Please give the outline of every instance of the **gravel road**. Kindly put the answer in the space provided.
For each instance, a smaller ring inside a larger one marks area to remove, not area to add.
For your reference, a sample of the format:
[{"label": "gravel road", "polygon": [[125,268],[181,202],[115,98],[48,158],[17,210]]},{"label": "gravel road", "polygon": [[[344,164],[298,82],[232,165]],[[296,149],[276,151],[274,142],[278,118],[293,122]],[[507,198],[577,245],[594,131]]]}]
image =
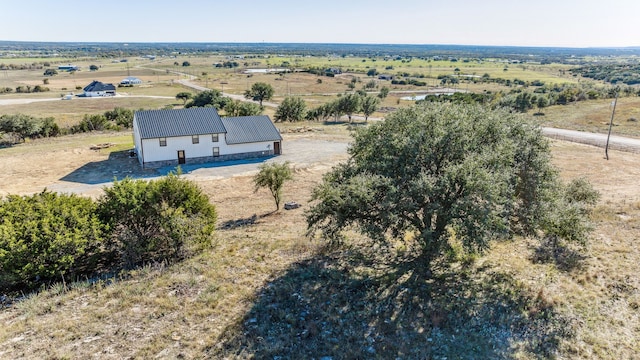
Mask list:
[{"label": "gravel road", "polygon": [[[606,134],[593,133],[570,130],[553,128],[543,128],[542,131],[544,135],[550,138],[590,145],[605,148],[607,138]],[[640,139],[630,138],[612,135],[609,140],[609,148],[627,152],[640,153]]]}]

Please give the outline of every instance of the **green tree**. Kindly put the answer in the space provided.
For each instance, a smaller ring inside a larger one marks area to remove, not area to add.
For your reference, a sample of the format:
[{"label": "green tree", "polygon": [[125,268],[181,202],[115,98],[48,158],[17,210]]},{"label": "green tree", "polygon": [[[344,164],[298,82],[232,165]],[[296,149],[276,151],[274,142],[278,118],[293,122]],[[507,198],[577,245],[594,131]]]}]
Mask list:
[{"label": "green tree", "polygon": [[347,94],[340,97],[338,101],[337,105],[340,110],[340,112],[347,115],[350,123],[352,120],[352,115],[360,111],[362,103],[362,97],[357,94]]},{"label": "green tree", "polygon": [[365,121],[368,121],[368,117],[374,113],[378,108],[378,106],[380,102],[380,98],[374,96],[368,95],[362,98],[362,100],[361,108],[365,117]]},{"label": "green tree", "polygon": [[191,65],[189,61],[183,61],[182,65],[183,67],[187,67]]},{"label": "green tree", "polygon": [[58,74],[57,70],[53,69],[46,69],[44,72],[44,76],[53,76]]},{"label": "green tree", "polygon": [[177,260],[186,256],[191,252],[209,245],[216,221],[216,210],[207,197],[195,183],[181,178],[174,172],[159,180],[151,181],[125,179],[121,181],[116,181],[112,187],[104,189],[105,194],[99,199],[97,211],[102,222],[107,225],[109,240],[109,249],[112,253],[111,262],[118,266],[130,267],[152,261]]},{"label": "green tree", "polygon": [[222,96],[222,94],[219,90],[214,89],[210,90],[204,91],[193,96],[192,100],[185,104],[185,108],[196,107],[205,107],[210,106],[214,107],[219,110],[224,109],[228,103],[232,101],[230,98]]},{"label": "green tree", "polygon": [[388,96],[389,92],[390,91],[388,87],[384,86],[380,89],[380,91],[378,95],[379,98],[382,99],[386,98]]},{"label": "green tree", "polygon": [[548,106],[549,104],[549,100],[547,97],[547,96],[541,94],[537,99],[536,104],[536,105],[538,109],[538,113],[542,113],[542,109]]},{"label": "green tree", "polygon": [[514,108],[518,111],[523,113],[532,108],[533,108],[534,104],[532,96],[532,94],[528,92],[525,91],[520,93],[516,96],[515,101]]},{"label": "green tree", "polygon": [[117,125],[126,128],[132,128],[133,124],[134,111],[120,107],[117,107],[112,110],[104,112],[104,115],[107,120],[113,122]]},{"label": "green tree", "polygon": [[365,89],[374,89],[378,86],[375,80],[371,79],[373,80],[368,81],[364,86]]},{"label": "green tree", "polygon": [[268,84],[262,82],[258,82],[253,84],[250,90],[245,91],[245,98],[252,99],[259,102],[261,107],[264,100],[270,100],[274,94],[274,90],[272,86]]},{"label": "green tree", "polygon": [[367,70],[367,76],[373,77],[377,75],[378,75],[378,71],[374,68]]},{"label": "green tree", "polygon": [[96,71],[100,68],[96,65],[92,65],[94,64],[90,65],[89,69],[91,70],[89,71]]},{"label": "green tree", "polygon": [[12,135],[17,140],[14,142],[24,142],[28,138],[36,137],[39,133],[40,128],[38,119],[28,115],[20,114],[16,114],[14,115],[4,115],[0,116],[0,132]]},{"label": "green tree", "polygon": [[276,122],[280,121],[281,122],[287,121],[291,122],[295,122],[300,121],[304,119],[306,115],[306,105],[303,99],[299,97],[286,97],[283,101],[278,107],[275,114],[275,118]]},{"label": "green tree", "polygon": [[[445,252],[452,251],[452,241],[460,242],[465,251],[472,253],[487,250],[491,239],[509,238],[517,234],[534,235],[551,229],[549,218],[567,219],[572,213],[557,206],[561,197],[557,173],[551,164],[549,146],[539,129],[522,118],[505,110],[494,111],[479,105],[430,103],[396,111],[383,121],[357,132],[349,151],[351,158],[325,175],[323,183],[313,191],[312,200],[317,202],[306,215],[310,234],[318,230],[328,239],[339,240],[343,230],[352,226],[375,241],[386,244],[390,241],[415,241],[421,250],[417,261],[426,267]],[[566,220],[558,225],[564,229],[571,226]],[[574,221],[587,220],[573,213]],[[573,235],[584,238],[585,232]],[[563,231],[554,231],[563,238]]]},{"label": "green tree", "polygon": [[288,162],[283,163],[268,163],[262,164],[259,168],[259,172],[254,176],[253,180],[255,187],[255,193],[261,188],[267,188],[273,197],[276,205],[276,211],[279,211],[282,195],[282,189],[285,181],[292,180],[293,178],[292,172]]},{"label": "green tree", "polygon": [[183,105],[186,105],[186,101],[190,100],[192,97],[192,93],[188,92],[180,92],[175,96],[176,100],[181,100],[183,101]]},{"label": "green tree", "polygon": [[239,100],[234,100],[229,102],[225,105],[224,110],[227,116],[233,117],[242,116],[254,116],[262,114],[262,108],[257,104],[248,102],[244,102]]}]

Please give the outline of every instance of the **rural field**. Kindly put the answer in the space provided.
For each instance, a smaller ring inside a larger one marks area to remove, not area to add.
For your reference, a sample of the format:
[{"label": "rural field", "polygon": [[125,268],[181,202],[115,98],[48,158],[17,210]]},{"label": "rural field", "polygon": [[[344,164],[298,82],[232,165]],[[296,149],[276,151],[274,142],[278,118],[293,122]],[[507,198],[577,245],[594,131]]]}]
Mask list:
[{"label": "rural field", "polygon": [[[595,228],[585,249],[554,253],[560,264],[538,261],[545,245],[527,238],[495,242],[487,253],[473,257],[457,257],[435,267],[430,277],[422,277],[410,266],[413,254],[411,245],[398,244],[385,248],[352,231],[343,245],[334,247],[316,236],[307,236],[306,216],[313,190],[332,167],[348,160],[347,148],[354,130],[368,125],[359,117],[350,125],[344,116],[340,121],[306,121],[276,124],[283,136],[284,155],[268,161],[291,161],[294,179],[284,185],[284,200],[300,203],[302,208],[274,212],[273,199],[266,190],[253,191],[257,165],[236,170],[212,167],[187,169],[183,176],[200,186],[219,212],[213,247],[176,264],[156,263],[102,277],[50,284],[36,292],[9,296],[0,289],[0,358],[51,359],[194,358],[247,359],[351,359],[355,358],[400,359],[634,359],[640,352],[640,252],[636,244],[640,227],[640,194],[636,185],[640,171],[640,154],[612,151],[606,161],[601,148],[551,140],[552,160],[564,180],[586,177],[601,196],[590,216]],[[133,109],[183,108],[178,92],[198,92],[181,81],[239,96],[259,81],[273,86],[274,94],[269,101],[277,106],[288,96],[301,96],[312,109],[374,81],[368,92],[376,96],[383,86],[390,90],[368,122],[382,121],[388,113],[415,103],[402,97],[454,90],[469,94],[502,93],[495,101],[526,92],[539,96],[550,90],[544,86],[584,86],[584,94],[565,105],[531,106],[521,111],[542,126],[607,133],[613,99],[602,96],[610,85],[570,74],[573,63],[512,63],[500,58],[421,59],[416,57],[259,55],[242,57],[228,55],[183,53],[153,59],[68,57],[46,58],[53,66],[72,63],[81,67],[81,72],[56,74],[44,85],[43,58],[0,58],[0,64],[32,64],[35,69],[0,70],[0,87],[49,86],[50,92],[0,94],[0,115],[20,114],[53,118],[61,128],[73,127],[88,114],[100,114],[118,107]],[[36,139],[0,148],[0,196],[35,194],[46,189],[97,198],[112,179],[161,177],[162,173],[143,169],[127,153],[133,146],[131,130],[94,132]],[[630,93],[618,99],[613,134],[640,138],[640,97]],[[77,93],[93,79],[116,84],[129,75],[142,79],[140,86],[118,88],[118,97],[60,100],[65,94]],[[390,74],[407,73],[426,85],[396,84],[366,74],[371,69]],[[323,69],[336,67],[343,71],[330,77],[301,71],[281,73],[244,73],[248,69]],[[263,112],[274,118],[275,106],[266,106]],[[462,79],[453,83],[443,83],[439,76]],[[92,151],[91,146],[108,143],[111,147]],[[236,67],[215,67],[226,62],[238,62]],[[483,75],[501,82],[478,82]]]},{"label": "rural field", "polygon": [[[107,279],[56,285],[18,301],[1,311],[0,356],[10,358],[145,358],[155,357],[272,358],[278,356],[351,358],[370,351],[373,357],[437,357],[538,358],[543,354],[557,353],[562,358],[608,359],[632,358],[640,351],[637,340],[640,335],[638,263],[640,256],[636,245],[640,199],[634,182],[640,171],[639,155],[612,151],[610,161],[603,160],[600,148],[554,141],[553,158],[565,179],[586,176],[603,195],[592,217],[596,225],[588,250],[575,268],[565,269],[531,260],[540,244],[524,239],[496,244],[490,252],[467,265],[460,263],[436,270],[434,278],[419,285],[409,283],[410,273],[397,266],[407,254],[400,248],[392,259],[384,259],[377,249],[359,245],[364,240],[354,234],[344,248],[330,249],[319,239],[306,237],[304,214],[312,190],[332,161],[295,168],[294,180],[285,187],[285,200],[301,202],[304,208],[273,213],[273,202],[266,192],[253,193],[252,177],[248,174],[213,180],[197,180],[220,213],[214,248],[176,265],[151,265]],[[29,143],[9,150],[24,160],[23,173],[4,175],[2,181],[13,192],[40,191],[43,183],[38,169],[52,159],[33,160],[43,154]],[[79,155],[82,161],[103,161],[110,155],[85,150],[88,143],[103,141],[104,134],[87,139],[68,138],[65,143],[47,145],[54,158],[66,152]],[[69,171],[54,164],[41,173],[45,179],[61,178]],[[127,144],[120,134],[111,141]],[[287,140],[317,135],[290,135]],[[347,133],[330,137],[347,140]],[[11,184],[11,178],[20,179],[20,184]],[[345,157],[334,157],[333,164]],[[378,263],[364,259],[379,258]]]}]

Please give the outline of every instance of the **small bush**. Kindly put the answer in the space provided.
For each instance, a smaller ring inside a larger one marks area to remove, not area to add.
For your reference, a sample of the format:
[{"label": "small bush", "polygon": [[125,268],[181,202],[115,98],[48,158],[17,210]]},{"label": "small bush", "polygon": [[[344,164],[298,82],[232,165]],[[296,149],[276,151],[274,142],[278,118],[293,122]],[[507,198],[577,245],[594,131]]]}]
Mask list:
[{"label": "small bush", "polygon": [[14,289],[20,287],[33,288],[43,283],[64,278],[71,278],[90,271],[95,268],[96,255],[102,243],[103,227],[95,214],[95,205],[92,200],[74,195],[63,195],[45,191],[39,194],[24,197],[12,195],[0,201],[0,288]]},{"label": "small bush", "polygon": [[211,236],[215,228],[216,216],[215,207],[209,203],[208,198],[195,183],[181,178],[175,174],[171,174],[161,180],[149,181],[125,179],[114,183],[113,187],[105,189],[105,195],[99,200],[98,211],[100,218],[107,226],[109,237],[110,260],[114,265],[129,268],[149,262],[180,260],[192,252],[210,245]]},{"label": "small bush", "polygon": [[71,133],[79,133],[95,131],[110,130],[115,130],[118,128],[113,124],[103,115],[98,114],[90,115],[86,114],[88,115],[84,115],[83,120],[78,124],[71,127],[70,130]]}]

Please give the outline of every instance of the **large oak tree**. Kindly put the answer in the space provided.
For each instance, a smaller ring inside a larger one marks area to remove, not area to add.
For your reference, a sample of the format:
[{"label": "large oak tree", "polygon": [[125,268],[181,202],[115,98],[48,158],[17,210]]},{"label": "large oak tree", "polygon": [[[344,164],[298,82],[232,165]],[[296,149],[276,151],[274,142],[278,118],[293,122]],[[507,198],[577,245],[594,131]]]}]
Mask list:
[{"label": "large oak tree", "polygon": [[419,259],[427,266],[446,251],[451,250],[452,241],[460,242],[464,250],[473,253],[488,249],[491,240],[522,235],[544,235],[582,242],[587,234],[586,218],[574,199],[564,200],[565,187],[558,181],[557,171],[551,166],[549,145],[539,129],[521,117],[503,110],[495,111],[478,105],[426,104],[397,111],[381,122],[359,130],[349,151],[350,159],[325,175],[323,182],[313,192],[312,199],[315,203],[307,214],[309,233],[319,231],[327,238],[340,241],[344,229],[353,228],[380,243],[415,241],[420,249]]}]

